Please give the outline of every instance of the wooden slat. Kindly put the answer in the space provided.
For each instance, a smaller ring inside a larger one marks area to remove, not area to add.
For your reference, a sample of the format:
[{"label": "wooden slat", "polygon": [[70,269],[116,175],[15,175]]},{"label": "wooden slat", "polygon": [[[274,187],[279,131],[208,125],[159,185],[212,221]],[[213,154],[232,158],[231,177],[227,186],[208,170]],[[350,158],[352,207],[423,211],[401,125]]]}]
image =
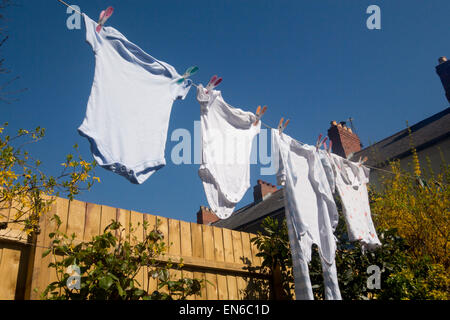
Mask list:
[{"label": "wooden slat", "polygon": [[70,238],[75,233],[75,239],[79,240],[83,239],[84,230],[86,214],[86,203],[77,200],[69,201],[69,209],[67,223],[67,234]]},{"label": "wooden slat", "polygon": [[[246,260],[246,256],[244,256],[244,250],[242,237],[242,233],[238,231],[232,231],[233,242],[233,246],[235,253],[235,263],[237,263],[244,264]],[[237,276],[236,279],[238,295],[238,299],[243,299],[244,292],[246,288],[246,283],[242,276]]]},{"label": "wooden slat", "polygon": [[101,209],[102,209],[100,205],[90,203],[86,203],[86,210],[85,223],[83,239],[85,241],[91,241],[93,237],[100,235],[101,213]]},{"label": "wooden slat", "polygon": [[[163,242],[164,241],[167,247],[170,242],[169,232],[168,223],[168,219],[164,217],[160,216],[156,216],[157,221],[159,221],[159,225],[158,227],[159,231],[161,231],[164,237],[164,238]],[[168,291],[166,287],[164,287],[160,289],[157,290],[163,293],[168,293]],[[158,286],[160,285],[160,281],[158,279]]]},{"label": "wooden slat", "polygon": [[207,281],[206,285],[207,297],[208,300],[216,300],[218,299],[217,280],[217,276],[215,273],[211,273],[207,272],[206,274],[205,272],[205,278]]},{"label": "wooden slat", "polygon": [[213,227],[214,241],[215,260],[218,261],[225,261],[225,254],[222,230],[221,228]]},{"label": "wooden slat", "polygon": [[102,213],[101,216],[100,233],[102,234],[107,226],[110,225],[113,220],[115,221],[116,219],[116,208],[114,208],[107,206],[102,205],[101,212]]},{"label": "wooden slat", "polygon": [[[251,246],[252,256],[253,265],[256,267],[261,265],[261,258],[257,256],[257,254],[259,251],[257,248],[257,247],[254,242],[251,242]],[[255,236],[254,234],[250,234],[250,239],[254,238]]]},{"label": "wooden slat", "polygon": [[236,278],[237,284],[238,294],[239,300],[243,300],[245,296],[245,294],[247,287],[247,283],[245,279],[241,276],[237,276]]},{"label": "wooden slat", "polygon": [[14,246],[7,245],[2,247],[2,260],[0,264],[0,300],[15,300],[16,289],[19,272],[19,265],[21,254],[21,249]]},{"label": "wooden slat", "polygon": [[122,236],[124,240],[129,240],[129,238],[130,210],[121,209],[117,209],[116,214],[117,214],[116,219],[121,225],[121,226],[120,230],[117,230],[116,235],[118,238],[122,231]]},{"label": "wooden slat", "polygon": [[[149,268],[145,266],[144,271],[144,287],[150,295],[153,291],[157,290],[157,279],[148,276]],[[145,214],[143,218],[148,223],[147,232],[146,234],[144,230],[144,236],[153,230],[156,224],[156,216]]]},{"label": "wooden slat", "polygon": [[231,230],[227,229],[222,229],[223,236],[224,250],[224,255],[225,261],[230,262],[234,262],[234,257],[233,242]]},{"label": "wooden slat", "polygon": [[215,260],[214,238],[213,228],[211,226],[203,225],[202,226],[203,245],[204,249],[204,258],[207,260]]},{"label": "wooden slat", "polygon": [[232,230],[232,236],[234,255],[234,259],[235,263],[244,263],[242,262],[243,252],[242,245],[241,234],[239,231]]},{"label": "wooden slat", "polygon": [[192,246],[192,242],[191,227],[190,223],[182,221],[180,221],[180,230],[182,238],[181,245],[181,254],[184,256],[192,256],[192,251],[193,253]]},{"label": "wooden slat", "polygon": [[242,245],[243,251],[244,261],[243,263],[247,265],[253,265],[253,257],[252,253],[250,240],[250,236],[248,233],[242,232],[241,233]]},{"label": "wooden slat", "polygon": [[191,224],[192,245],[192,256],[194,257],[203,258],[204,256],[203,245],[202,226],[198,224],[192,223]]},{"label": "wooden slat", "polygon": [[236,279],[236,277],[232,275],[228,275],[226,276],[227,280],[228,294],[228,299],[233,300],[238,300],[239,296],[238,291]]},{"label": "wooden slat", "polygon": [[[222,229],[224,248],[224,253],[225,261],[228,262],[234,263],[234,255],[233,242],[232,231],[228,229]],[[227,274],[226,276],[228,296],[228,299],[233,300],[238,300],[238,295],[236,279],[234,275]]]},{"label": "wooden slat", "polygon": [[225,273],[217,273],[217,279],[218,295],[218,299],[221,300],[228,300],[228,288],[227,277]]},{"label": "wooden slat", "polygon": [[[137,212],[131,211],[130,214],[130,220],[131,226],[129,226],[133,229],[132,233],[130,229],[130,244],[135,246],[138,242],[142,242],[144,238],[143,225],[144,220],[143,218],[143,214]],[[145,270],[143,267],[138,273],[135,278],[139,283],[139,288],[144,289],[145,277]]]},{"label": "wooden slat", "polygon": [[[54,205],[55,205],[56,213],[59,217],[61,221],[61,225],[59,229],[62,232],[67,232],[67,227],[69,204],[69,200],[60,198],[57,198]],[[46,275],[42,277],[42,281],[40,287],[43,290],[51,283],[58,280],[55,268],[48,268],[48,263],[53,261],[54,257],[51,253],[43,260],[42,271],[48,270],[50,272],[41,272]],[[46,247],[50,247],[51,240],[48,236],[50,233],[56,231],[57,226],[55,221],[50,221],[46,229],[46,235],[47,233],[46,241],[44,245]],[[56,257],[56,259],[61,259],[60,257]]]},{"label": "wooden slat", "polygon": [[179,255],[181,254],[181,250],[180,229],[180,224],[178,220],[170,219],[168,219],[169,237],[170,244],[169,245],[169,254],[174,255]]}]

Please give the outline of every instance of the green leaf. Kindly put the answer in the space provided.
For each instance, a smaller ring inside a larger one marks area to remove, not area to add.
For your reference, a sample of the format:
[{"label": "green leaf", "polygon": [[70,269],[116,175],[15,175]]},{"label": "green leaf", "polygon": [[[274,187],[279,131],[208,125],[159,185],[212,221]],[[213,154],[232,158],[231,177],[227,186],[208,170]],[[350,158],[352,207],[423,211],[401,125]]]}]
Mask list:
[{"label": "green leaf", "polygon": [[110,288],[113,283],[113,281],[112,277],[108,276],[104,276],[106,277],[102,277],[99,281],[99,285],[102,289],[107,290]]},{"label": "green leaf", "polygon": [[49,249],[45,250],[42,254],[42,258],[46,257],[51,251],[51,249]]}]

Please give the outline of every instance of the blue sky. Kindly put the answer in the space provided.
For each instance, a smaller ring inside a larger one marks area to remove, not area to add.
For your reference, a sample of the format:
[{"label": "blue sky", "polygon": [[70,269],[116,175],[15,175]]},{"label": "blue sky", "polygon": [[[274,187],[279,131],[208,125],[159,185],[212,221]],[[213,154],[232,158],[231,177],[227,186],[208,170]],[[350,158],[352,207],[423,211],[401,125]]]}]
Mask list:
[{"label": "blue sky", "polygon": [[[116,10],[108,23],[153,56],[171,64],[181,73],[190,66],[197,65],[201,69],[192,79],[197,83],[205,83],[216,73],[225,79],[219,87],[228,103],[253,112],[259,104],[269,105],[263,121],[275,127],[282,116],[292,120],[286,133],[304,142],[313,144],[319,132],[325,134],[331,120],[343,121],[351,116],[362,141],[366,146],[404,128],[406,119],[411,125],[449,106],[434,68],[440,55],[450,56],[450,28],[448,16],[450,5],[449,0],[417,1],[408,0],[384,1],[344,0],[339,1],[267,0],[250,1],[112,0],[78,0],[73,2],[92,18],[97,19],[99,12],[111,4]],[[45,172],[55,175],[60,172],[60,164],[76,142],[84,158],[91,160],[88,141],[78,135],[77,130],[83,119],[92,83],[94,68],[94,55],[85,40],[84,25],[81,30],[68,30],[66,8],[55,0],[16,0],[21,6],[8,9],[6,24],[10,38],[0,53],[11,72],[9,76],[1,75],[2,82],[17,74],[22,78],[13,85],[15,89],[28,88],[19,96],[20,100],[11,104],[0,104],[2,122],[9,121],[11,131],[23,128],[46,127],[46,139],[28,148],[35,157],[41,159]],[[169,140],[171,133],[178,128],[188,129],[193,135],[194,121],[199,121],[199,107],[192,89],[185,101],[177,101],[172,110],[166,153],[167,166],[152,176],[143,185],[133,185],[123,178],[101,168],[95,170],[102,182],[77,199],[194,222],[200,205],[208,205],[197,173],[199,165],[174,165],[170,158],[172,148],[179,142]],[[376,3],[381,9],[381,30],[368,30],[366,26],[366,7]],[[274,176],[260,176],[261,164],[251,166],[251,185],[260,179],[275,183]],[[253,200],[251,187],[238,207],[244,206]]]}]

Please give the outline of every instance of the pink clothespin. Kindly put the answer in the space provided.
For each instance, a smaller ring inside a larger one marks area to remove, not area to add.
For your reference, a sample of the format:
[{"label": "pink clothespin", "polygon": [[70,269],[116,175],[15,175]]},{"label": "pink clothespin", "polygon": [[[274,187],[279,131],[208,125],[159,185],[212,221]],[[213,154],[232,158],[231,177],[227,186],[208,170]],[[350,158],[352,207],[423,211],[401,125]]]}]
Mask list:
[{"label": "pink clothespin", "polygon": [[220,76],[220,78],[216,75],[214,75],[210,80],[207,86],[206,87],[206,93],[207,93],[211,90],[212,90],[216,87],[222,82],[222,78]]},{"label": "pink clothespin", "polygon": [[281,118],[278,126],[279,134],[281,135],[282,133],[286,128],[290,121],[289,119],[287,120],[286,121],[283,126],[284,118]]},{"label": "pink clothespin", "polygon": [[114,8],[112,7],[108,7],[107,9],[102,11],[100,14],[97,28],[96,29],[97,32],[99,33],[108,19],[111,17],[114,11]]},{"label": "pink clothespin", "polygon": [[262,116],[263,116],[267,109],[267,106],[264,106],[261,110],[261,106],[258,106],[256,113],[256,119],[254,125],[256,126],[259,122]]},{"label": "pink clothespin", "polygon": [[321,142],[322,134],[319,134],[316,144],[316,150],[320,150],[319,149],[322,145],[324,143],[327,141],[328,137],[325,137]]}]

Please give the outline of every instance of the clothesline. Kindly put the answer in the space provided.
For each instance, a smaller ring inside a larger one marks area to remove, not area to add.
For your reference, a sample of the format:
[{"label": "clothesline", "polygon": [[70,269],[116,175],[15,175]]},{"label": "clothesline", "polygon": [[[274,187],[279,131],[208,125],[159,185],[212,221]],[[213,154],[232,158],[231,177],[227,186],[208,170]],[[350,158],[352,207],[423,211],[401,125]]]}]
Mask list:
[{"label": "clothesline", "polygon": [[[374,170],[382,171],[383,172],[393,174],[397,174],[397,173],[379,168],[367,165],[365,165],[365,166]],[[81,12],[64,1],[62,0],[56,0],[71,9],[80,14],[82,14]],[[269,129],[277,130],[277,128],[274,128],[260,120],[259,120],[263,126]],[[398,173],[400,175],[411,179],[415,179],[416,178],[409,175]],[[306,144],[296,139],[292,138],[295,141],[303,145]],[[191,84],[198,88],[198,85],[191,81]]]},{"label": "clothesline", "polygon": [[73,7],[62,0],[56,0],[70,8],[79,14],[83,14],[81,12]]}]

